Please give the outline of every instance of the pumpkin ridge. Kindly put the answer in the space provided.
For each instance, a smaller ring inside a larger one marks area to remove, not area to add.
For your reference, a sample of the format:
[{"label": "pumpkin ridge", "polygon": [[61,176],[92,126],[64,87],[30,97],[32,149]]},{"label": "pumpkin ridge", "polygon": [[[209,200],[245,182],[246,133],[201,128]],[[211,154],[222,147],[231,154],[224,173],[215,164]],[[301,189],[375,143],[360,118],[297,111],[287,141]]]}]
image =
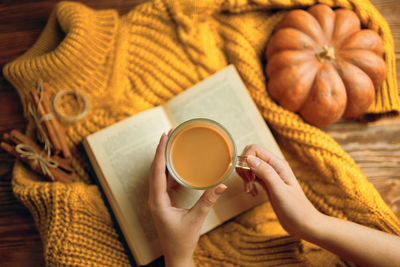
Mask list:
[{"label": "pumpkin ridge", "polygon": [[[363,72],[370,78],[374,85],[375,89],[382,84],[384,76],[386,76],[387,70],[386,64],[382,58],[378,56],[371,50],[366,50],[359,49],[352,51],[352,56],[348,55],[350,53],[346,51],[341,51],[340,55],[342,59],[358,68]],[[369,64],[363,65],[360,58],[364,61],[368,58],[369,60],[376,61]],[[365,55],[362,57],[356,57],[354,55],[358,51]]]},{"label": "pumpkin ridge", "polygon": [[339,48],[341,51],[346,50],[353,50],[357,49],[362,50],[369,50],[375,53],[377,56],[382,57],[383,49],[383,45],[381,37],[374,31],[369,29],[364,29],[360,31],[355,33],[347,38],[344,42]]},{"label": "pumpkin ridge", "polygon": [[[358,17],[353,11],[346,9],[339,9],[335,11],[335,19],[333,32],[331,40],[333,40],[335,44],[336,47],[341,47],[342,44],[350,37],[361,30],[361,23]],[[349,28],[348,25],[352,24],[352,22],[356,23],[350,27]],[[349,17],[353,18],[353,21],[350,20]],[[348,27],[347,28],[344,27],[346,26]],[[345,23],[342,22],[345,21]]]},{"label": "pumpkin ridge", "polygon": [[[308,93],[311,88],[311,84],[308,79],[313,76],[312,81],[316,78],[314,77],[319,69],[319,65],[316,65],[311,62],[306,61],[296,66],[290,66],[283,68],[273,76],[276,79],[269,79],[267,85],[270,96],[283,106],[289,110],[293,112],[297,112],[300,106],[302,105],[306,98],[304,96]],[[286,83],[283,86],[280,81],[284,78]],[[292,72],[292,75],[288,75],[286,74]],[[303,98],[303,101],[299,100]],[[307,92],[303,91],[307,90]]]},{"label": "pumpkin ridge", "polygon": [[[323,62],[321,66],[317,74],[316,74],[314,83],[305,102],[303,104],[300,113],[303,117],[305,121],[321,127],[328,125],[340,118],[345,112],[347,100],[347,94],[345,84],[337,71],[335,65],[331,62]],[[338,96],[342,102],[336,100]],[[321,109],[321,103],[324,108],[325,109]]]},{"label": "pumpkin ridge", "polygon": [[336,16],[335,12],[329,7],[325,5],[321,4],[316,4],[318,5],[311,6],[307,11],[316,19],[319,24],[327,42],[331,40],[332,40],[332,38]]},{"label": "pumpkin ridge", "polygon": [[[296,50],[292,49],[294,50],[286,50],[280,51],[274,54],[268,59],[266,67],[267,74],[271,77],[273,74],[278,72],[285,68],[292,66],[295,66],[304,63],[304,61],[310,61],[315,60],[314,52],[313,52],[309,50]],[[293,54],[288,54],[291,52],[296,54],[297,58],[292,59],[289,57],[293,57]],[[268,66],[273,66],[273,69],[272,67],[268,68]],[[303,57],[300,56],[303,55]]]},{"label": "pumpkin ridge", "polygon": [[321,66],[319,66],[318,69],[314,75],[313,81],[312,82],[310,86],[307,94],[306,97],[305,97],[303,102],[300,106],[297,112],[300,112],[303,108],[306,103],[307,100],[310,96],[315,83],[319,74],[321,70]]},{"label": "pumpkin ridge", "polygon": [[[321,43],[321,38],[324,34],[320,24],[317,19],[308,12],[302,9],[295,9],[286,14],[277,27],[279,30],[285,28],[290,28],[297,29],[304,33],[317,43]],[[305,25],[305,23],[309,23]],[[315,28],[312,27],[315,26]],[[309,30],[309,32],[306,31]]]},{"label": "pumpkin ridge", "polygon": [[[297,50],[299,51],[304,50],[308,50],[313,51],[319,46],[310,36],[303,32],[297,29],[291,27],[287,27],[279,30],[272,36],[267,47],[266,54],[267,59],[271,57],[271,55],[287,50]],[[280,39],[287,35],[293,35],[296,34],[298,35],[291,36],[292,43],[286,42],[282,44]],[[297,47],[292,47],[289,45],[294,45],[293,40],[298,40],[302,41],[302,45]]]},{"label": "pumpkin ridge", "polygon": [[[342,48],[341,47],[340,52],[336,53],[339,54],[342,52],[347,52],[362,51],[369,52],[373,53],[379,57],[381,57],[381,55],[379,55],[372,50],[368,48]],[[337,50],[339,50],[338,48]]]},{"label": "pumpkin ridge", "polygon": [[[357,66],[346,60],[342,60],[337,62],[337,72],[345,85],[348,105],[346,107],[343,116],[345,118],[349,118],[358,116],[362,114],[362,110],[366,110],[371,104],[375,96],[375,90],[373,82],[369,75]],[[352,78],[349,78],[349,69],[353,68],[355,70],[350,70],[352,74]],[[362,97],[360,97],[357,91],[363,91]],[[351,84],[356,80],[354,79],[358,79],[356,84]],[[354,71],[358,71],[360,73],[354,73]],[[364,84],[362,84],[361,80],[364,80]],[[368,92],[371,95],[368,98]]]},{"label": "pumpkin ridge", "polygon": [[299,32],[305,35],[309,38],[314,42],[316,46],[320,45],[320,42],[317,40],[316,40],[307,33],[303,31],[300,29],[292,27],[283,27],[285,28],[281,28],[280,30],[287,29],[291,29]]}]

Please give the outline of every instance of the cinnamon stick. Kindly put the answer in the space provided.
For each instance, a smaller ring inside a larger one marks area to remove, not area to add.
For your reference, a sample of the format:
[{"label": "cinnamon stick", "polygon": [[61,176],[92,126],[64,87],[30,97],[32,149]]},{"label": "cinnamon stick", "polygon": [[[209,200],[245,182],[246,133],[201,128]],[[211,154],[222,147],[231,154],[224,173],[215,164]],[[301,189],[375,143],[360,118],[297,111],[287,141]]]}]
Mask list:
[{"label": "cinnamon stick", "polygon": [[[33,160],[31,160],[25,157],[23,157],[15,150],[15,146],[12,146],[7,143],[3,142],[1,142],[0,147],[9,153],[14,156],[18,159],[26,163],[30,168],[36,172],[46,176],[46,177],[51,179],[52,178],[43,173],[39,165],[40,164],[33,164]],[[52,174],[55,180],[52,170],[49,170]]]},{"label": "cinnamon stick", "polygon": [[43,172],[39,164],[35,164],[35,160],[30,159],[26,157],[23,157],[16,151],[15,146],[11,146],[10,144],[4,142],[0,142],[0,147],[7,152],[28,165],[32,170],[42,175],[51,180],[60,181],[60,182],[69,183],[73,181],[73,172],[68,173],[63,171],[59,168],[54,168],[48,167],[48,169],[51,174],[51,176],[50,177],[47,173],[43,173]]},{"label": "cinnamon stick", "polygon": [[51,172],[53,176],[55,181],[59,181],[65,183],[70,183],[72,182],[74,178],[73,177],[73,173],[66,173],[61,170],[62,169],[56,168],[50,168],[50,172]]},{"label": "cinnamon stick", "polygon": [[15,151],[14,147],[8,144],[9,143],[1,142],[0,145],[1,148],[10,154],[17,158],[19,158],[19,156],[17,152]]},{"label": "cinnamon stick", "polygon": [[30,146],[34,149],[36,153],[40,153],[43,151],[39,145],[28,137],[19,131],[14,129],[10,132],[10,138],[8,138],[16,144],[24,143]]},{"label": "cinnamon stick", "polygon": [[[53,124],[53,119],[51,120],[44,120],[43,122],[45,127],[47,131],[48,136],[52,144],[54,150],[54,154],[58,154],[61,150],[61,145],[59,141],[59,139],[56,133],[56,129]],[[38,113],[39,116],[42,117],[47,114],[48,114],[40,101],[38,93],[37,93],[35,88],[32,88],[30,92],[33,101],[37,109]]]},{"label": "cinnamon stick", "polygon": [[9,133],[5,132],[4,134],[3,132],[3,140],[8,141],[10,140],[10,136]]},{"label": "cinnamon stick", "polygon": [[51,156],[52,159],[58,162],[60,168],[67,173],[73,173],[74,171],[74,170],[71,165],[71,162],[67,159],[60,157],[56,155]]},{"label": "cinnamon stick", "polygon": [[[63,154],[65,158],[69,158],[71,157],[71,153],[67,144],[67,139],[64,126],[60,123],[58,119],[53,119],[55,120],[52,120],[53,125],[56,131],[57,136],[60,143],[61,149]],[[49,84],[45,83],[43,83],[44,92],[43,93],[43,100],[42,102],[46,113],[51,113],[52,109],[50,103],[50,98],[49,94],[50,88]]]},{"label": "cinnamon stick", "polygon": [[[37,144],[28,137],[22,133],[17,130],[13,130],[12,129],[11,134],[5,133],[3,135],[3,139],[6,141],[10,141],[17,145],[18,144],[24,143],[29,145],[38,153],[42,153],[43,151]],[[60,168],[64,170],[65,172],[69,173],[73,173],[74,171],[69,160],[64,158],[62,158],[56,155],[52,155],[51,158],[56,161],[58,162]]]},{"label": "cinnamon stick", "polygon": [[[32,147],[35,151],[35,152],[40,154],[44,151],[33,141],[28,137],[19,131],[15,129],[11,131],[9,135],[9,139],[14,141],[14,143],[18,144],[23,143],[28,145]],[[63,159],[57,156],[50,157],[54,160],[58,162],[59,166],[66,170],[69,173],[73,173],[73,170],[69,163],[69,161],[65,159]]]}]

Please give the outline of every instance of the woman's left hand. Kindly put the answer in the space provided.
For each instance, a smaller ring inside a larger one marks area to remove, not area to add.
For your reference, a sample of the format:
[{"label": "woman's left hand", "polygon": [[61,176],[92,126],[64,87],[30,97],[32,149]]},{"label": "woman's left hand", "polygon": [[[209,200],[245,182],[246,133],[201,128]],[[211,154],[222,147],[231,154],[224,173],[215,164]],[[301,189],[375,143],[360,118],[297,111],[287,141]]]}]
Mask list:
[{"label": "woman's left hand", "polygon": [[160,242],[164,255],[166,266],[194,266],[192,255],[199,239],[201,227],[208,213],[219,197],[228,187],[222,184],[216,187],[206,190],[194,206],[190,209],[185,209],[177,208],[172,205],[171,199],[168,193],[167,182],[165,157],[164,156],[167,139],[167,135],[162,134],[152,165],[149,181],[149,196],[148,203],[158,234]]}]

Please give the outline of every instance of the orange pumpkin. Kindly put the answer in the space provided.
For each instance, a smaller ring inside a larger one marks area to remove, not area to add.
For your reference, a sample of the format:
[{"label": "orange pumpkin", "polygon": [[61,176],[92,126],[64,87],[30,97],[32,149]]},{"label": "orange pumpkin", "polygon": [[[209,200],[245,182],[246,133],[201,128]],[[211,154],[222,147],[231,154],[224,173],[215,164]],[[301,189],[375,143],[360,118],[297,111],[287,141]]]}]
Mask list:
[{"label": "orange pumpkin", "polygon": [[305,121],[317,126],[325,126],[335,122],[342,117],[356,117],[366,112],[375,97],[375,89],[383,83],[387,73],[387,68],[382,56],[382,40],[376,32],[368,29],[361,29],[359,19],[353,11],[344,9],[338,9],[334,11],[328,6],[320,4],[313,6],[306,11],[302,10],[294,10],[287,13],[277,27],[267,46],[266,53],[267,63],[266,72],[268,80],[267,89],[271,97],[288,110],[299,113]]}]

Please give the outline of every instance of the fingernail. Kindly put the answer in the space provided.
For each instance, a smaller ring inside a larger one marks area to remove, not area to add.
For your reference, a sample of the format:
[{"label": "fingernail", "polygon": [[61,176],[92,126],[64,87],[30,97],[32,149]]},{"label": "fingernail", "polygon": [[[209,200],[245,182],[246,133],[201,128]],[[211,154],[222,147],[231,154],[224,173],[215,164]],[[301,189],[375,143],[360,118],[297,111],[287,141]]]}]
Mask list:
[{"label": "fingernail", "polygon": [[260,163],[260,160],[257,158],[253,156],[249,155],[248,157],[247,155],[247,161],[248,165],[252,168],[256,168]]},{"label": "fingernail", "polygon": [[222,184],[218,186],[215,190],[215,194],[220,195],[227,189],[227,186],[224,184]]}]

